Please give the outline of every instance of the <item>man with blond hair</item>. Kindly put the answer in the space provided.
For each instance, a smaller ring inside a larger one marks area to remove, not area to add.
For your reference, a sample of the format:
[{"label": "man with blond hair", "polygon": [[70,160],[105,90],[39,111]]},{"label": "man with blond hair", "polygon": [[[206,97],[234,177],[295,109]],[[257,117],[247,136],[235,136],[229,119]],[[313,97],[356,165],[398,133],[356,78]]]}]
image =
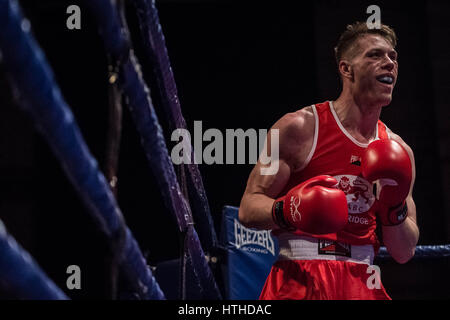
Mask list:
[{"label": "man with blond hair", "polygon": [[[239,219],[245,226],[262,229],[272,229],[279,242],[280,250],[278,259],[274,264],[263,288],[260,299],[390,299],[382,284],[370,285],[371,265],[382,240],[393,259],[400,263],[406,263],[414,254],[419,235],[416,216],[416,209],[412,195],[415,173],[414,157],[411,148],[379,119],[382,108],[390,104],[398,73],[398,65],[396,47],[397,38],[392,28],[382,24],[379,29],[369,29],[365,23],[359,22],[348,26],[341,36],[335,49],[335,55],[342,84],[342,91],[336,100],[316,104],[285,115],[274,124],[271,130],[277,129],[279,133],[279,160],[277,173],[272,175],[260,175],[265,164],[258,162],[249,177],[239,210]],[[379,223],[383,239],[378,239],[376,228]],[[266,146],[271,146],[269,133]]]}]

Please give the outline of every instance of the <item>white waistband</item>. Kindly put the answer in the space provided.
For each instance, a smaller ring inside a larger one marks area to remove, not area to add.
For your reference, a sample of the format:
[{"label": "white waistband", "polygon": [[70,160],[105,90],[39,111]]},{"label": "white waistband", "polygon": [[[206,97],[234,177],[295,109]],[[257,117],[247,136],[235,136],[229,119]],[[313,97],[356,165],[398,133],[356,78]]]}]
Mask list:
[{"label": "white waistband", "polygon": [[330,240],[317,239],[312,237],[300,236],[289,233],[278,235],[278,241],[280,249],[278,259],[281,260],[331,260],[352,262],[372,265],[374,257],[374,249],[372,245],[351,245]]}]

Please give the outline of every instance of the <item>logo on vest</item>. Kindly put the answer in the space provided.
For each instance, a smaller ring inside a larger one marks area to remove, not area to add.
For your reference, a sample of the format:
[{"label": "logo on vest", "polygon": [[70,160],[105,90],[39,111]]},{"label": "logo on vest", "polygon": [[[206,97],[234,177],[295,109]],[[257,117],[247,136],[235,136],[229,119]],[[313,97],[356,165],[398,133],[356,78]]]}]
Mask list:
[{"label": "logo on vest", "polygon": [[359,156],[352,155],[350,159],[350,162],[352,165],[361,166],[361,157]]},{"label": "logo on vest", "polygon": [[343,191],[346,195],[348,206],[349,214],[359,214],[366,213],[375,202],[375,197],[372,192],[372,185],[368,181],[361,177],[352,175],[339,175],[334,177],[338,180],[338,188]]}]

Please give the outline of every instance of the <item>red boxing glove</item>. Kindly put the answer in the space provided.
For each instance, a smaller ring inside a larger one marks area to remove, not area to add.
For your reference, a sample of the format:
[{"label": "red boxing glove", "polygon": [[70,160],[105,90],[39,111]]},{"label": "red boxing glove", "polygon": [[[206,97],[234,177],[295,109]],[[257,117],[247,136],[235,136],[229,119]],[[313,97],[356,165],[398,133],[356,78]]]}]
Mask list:
[{"label": "red boxing glove", "polygon": [[275,223],[283,229],[290,231],[298,229],[305,232],[313,234],[325,234],[338,232],[344,228],[348,221],[348,207],[346,197],[343,191],[337,188],[338,181],[333,177],[325,175],[321,175],[310,179],[300,184],[292,189],[284,196],[276,200],[272,208],[272,216]]},{"label": "red boxing glove", "polygon": [[411,161],[407,152],[398,142],[389,139],[375,141],[370,143],[363,155],[361,164],[363,177],[372,183],[376,183],[377,187],[377,206],[376,210],[382,224],[389,226],[397,225],[401,223],[406,219],[408,210],[406,204],[406,199],[409,193],[412,180],[412,168]]}]

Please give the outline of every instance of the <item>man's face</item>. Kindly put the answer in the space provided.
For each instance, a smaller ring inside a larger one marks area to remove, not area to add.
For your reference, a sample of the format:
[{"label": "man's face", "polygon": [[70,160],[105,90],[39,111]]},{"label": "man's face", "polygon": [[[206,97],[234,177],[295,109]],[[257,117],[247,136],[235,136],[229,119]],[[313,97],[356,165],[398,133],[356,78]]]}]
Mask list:
[{"label": "man's face", "polygon": [[381,36],[369,34],[359,38],[355,56],[351,59],[350,63],[352,67],[353,75],[351,83],[352,87],[352,92],[356,99],[365,104],[386,106],[391,102],[393,89],[397,80],[398,70],[397,53],[393,48],[390,43]]}]

